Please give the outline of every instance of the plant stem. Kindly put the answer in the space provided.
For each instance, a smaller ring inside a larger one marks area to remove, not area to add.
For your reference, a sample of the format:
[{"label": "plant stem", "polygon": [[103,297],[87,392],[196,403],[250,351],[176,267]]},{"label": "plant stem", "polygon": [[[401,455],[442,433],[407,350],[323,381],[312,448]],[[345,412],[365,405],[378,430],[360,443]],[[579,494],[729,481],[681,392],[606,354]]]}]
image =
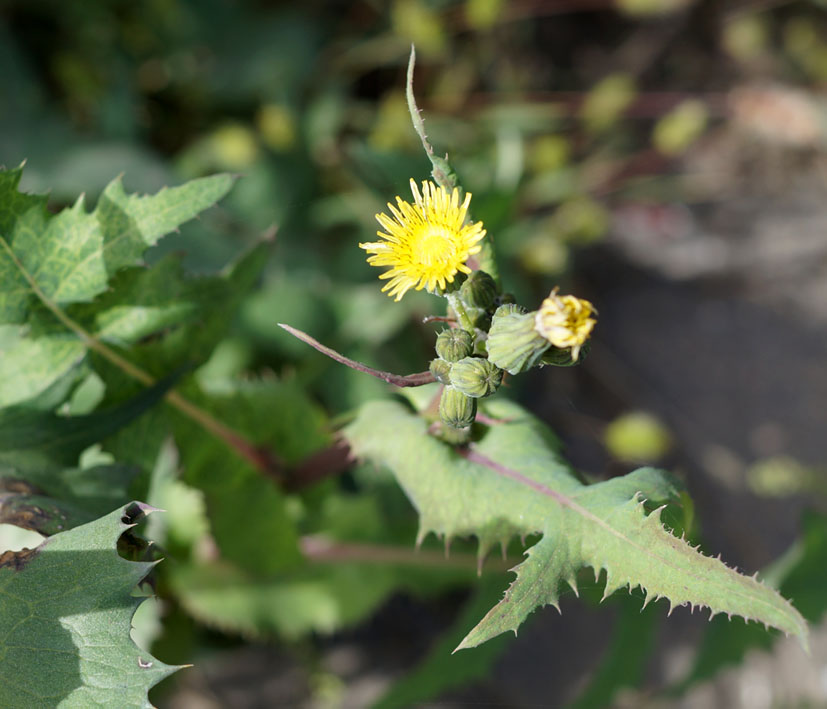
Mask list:
[{"label": "plant stem", "polygon": [[467,312],[463,303],[456,292],[445,293],[445,296],[451,308],[456,315],[461,327],[469,332],[474,333],[475,327]]},{"label": "plant stem", "polygon": [[369,374],[386,382],[401,387],[409,387],[420,386],[435,382],[435,377],[428,371],[407,375],[400,375],[375,369],[357,361],[353,360],[322,344],[306,333],[286,324],[278,323],[279,326],[291,334],[325,355],[338,362],[358,371]]},{"label": "plant stem", "polygon": [[[474,555],[463,553],[456,553],[450,556],[444,553],[433,550],[416,550],[403,547],[347,542],[340,542],[318,535],[309,535],[301,538],[299,543],[301,551],[311,562],[322,563],[348,563],[359,562],[379,564],[394,564],[410,566],[430,566],[434,567],[475,570],[479,567],[479,559]],[[504,572],[512,568],[516,559],[490,560],[489,564],[491,571]]]}]

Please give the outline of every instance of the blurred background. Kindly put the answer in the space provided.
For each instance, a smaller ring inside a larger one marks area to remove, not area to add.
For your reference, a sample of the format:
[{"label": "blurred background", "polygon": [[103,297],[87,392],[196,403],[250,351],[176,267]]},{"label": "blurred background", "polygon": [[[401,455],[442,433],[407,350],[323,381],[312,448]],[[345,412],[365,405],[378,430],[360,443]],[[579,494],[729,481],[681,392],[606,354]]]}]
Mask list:
[{"label": "blurred background", "polygon": [[[385,296],[357,243],[373,237],[376,212],[431,170],[410,123],[403,93],[410,43],[417,45],[416,95],[436,152],[447,153],[495,245],[504,283],[533,309],[554,285],[592,301],[601,315],[590,354],[581,367],[535,371],[513,383],[510,393],[557,431],[574,466],[598,480],[653,462],[681,474],[694,501],[697,540],[749,574],[762,568],[815,624],[812,655],[739,621],[721,623],[655,604],[640,614],[640,598],[618,597],[598,606],[596,586],[581,600],[564,597],[562,618],[550,609],[536,612],[518,636],[449,658],[444,632],[470,627],[507,585],[507,577],[385,584],[356,610],[304,628],[234,624],[193,603],[168,598],[155,613],[154,650],[163,661],[195,663],[157,689],[153,700],[162,708],[391,706],[591,706],[714,707],[827,706],[827,630],[817,625],[827,604],[826,441],[827,361],[827,4],[822,0],[415,0],[328,2],[177,0],[7,1],[0,8],[0,163],[12,168],[25,160],[24,188],[49,192],[55,209],[71,203],[84,191],[91,200],[119,173],[129,191],[147,192],[221,170],[242,176],[222,205],[152,249],[150,260],[181,250],[192,274],[216,271],[265,233],[275,238],[263,284],[241,304],[236,322],[210,362],[221,371],[261,373],[298,384],[330,418],[388,392],[383,383],[334,365],[276,327],[285,321],[367,364],[402,373],[421,371],[430,357],[435,327],[421,322],[439,303],[425,293],[410,294],[398,305]],[[392,529],[400,549],[412,548],[416,517],[398,490],[387,489],[346,524],[362,523],[381,507],[378,537]],[[332,528],[338,524],[330,486],[359,488],[359,470],[312,493]]]}]

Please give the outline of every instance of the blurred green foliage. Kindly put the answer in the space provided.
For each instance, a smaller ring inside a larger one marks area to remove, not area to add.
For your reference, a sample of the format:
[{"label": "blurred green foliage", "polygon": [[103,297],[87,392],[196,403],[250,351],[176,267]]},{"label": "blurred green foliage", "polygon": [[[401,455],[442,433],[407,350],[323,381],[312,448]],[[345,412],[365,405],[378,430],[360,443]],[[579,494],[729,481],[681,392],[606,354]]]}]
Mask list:
[{"label": "blurred green foliage", "polygon": [[[183,391],[205,409],[272,447],[291,466],[330,443],[331,417],[388,392],[384,384],[326,361],[276,327],[286,321],[348,355],[384,370],[418,372],[429,358],[436,327],[420,325],[434,304],[425,294],[412,294],[396,305],[381,293],[356,243],[373,237],[376,212],[431,169],[412,131],[404,99],[404,72],[411,41],[419,51],[416,88],[431,143],[450,156],[495,244],[503,277],[523,302],[539,302],[553,280],[569,278],[578,252],[606,238],[616,206],[639,200],[641,179],[674,174],[684,153],[730,119],[709,95],[757,77],[812,88],[827,78],[827,25],[822,2],[796,2],[778,10],[733,12],[686,0],[610,0],[568,13],[538,4],[498,0],[296,3],[176,0],[72,2],[8,0],[0,9],[0,163],[13,167],[26,160],[25,189],[50,192],[51,208],[65,207],[86,191],[91,203],[119,173],[128,191],[147,192],[221,170],[242,176],[223,205],[152,248],[145,256],[157,280],[216,273],[266,234],[273,244],[221,308],[169,337],[141,339],[135,352],[140,364],[159,376],[183,370]],[[169,576],[160,575],[164,628],[157,642],[161,659],[187,661],[216,641],[204,627],[253,636],[292,638],[314,631],[328,633],[363,619],[400,587],[426,596],[470,584],[467,568],[408,570],[404,564],[311,568],[301,559],[299,540],[322,534],[340,542],[407,547],[415,535],[416,514],[384,473],[362,467],[288,495],[175,412],[160,409],[106,440],[106,452],[141,467],[133,488],[170,513],[149,530],[168,552]],[[623,609],[615,644],[581,706],[596,706],[639,675],[651,638],[651,608],[634,628]],[[129,406],[137,387],[104,363],[95,362],[96,375],[84,369],[65,386],[75,413]],[[710,81],[709,62],[696,71],[686,57],[701,51],[680,30],[669,62],[637,50],[683,19],[688,28],[705,19],[717,32],[700,43],[724,69]],[[665,451],[666,439],[658,425],[638,423],[615,434],[618,457],[653,457]],[[816,568],[823,530],[809,517],[789,592],[798,600]],[[440,662],[426,658],[417,673],[385,697],[425,698],[448,687]],[[800,470],[789,464],[753,469],[757,488],[787,489]],[[456,671],[460,677],[481,677],[504,645],[501,641],[487,655]],[[643,199],[683,200],[681,182],[660,181]],[[702,653],[692,677],[710,676],[725,660]],[[708,646],[724,648],[714,633],[732,633],[734,647],[751,642],[715,620]],[[0,361],[0,369],[11,381],[35,355]],[[16,328],[0,328],[0,352],[9,351],[22,336]],[[170,461],[168,431],[176,432],[177,449]],[[815,621],[823,610],[815,600],[807,618]],[[665,104],[657,95],[666,87],[675,93]],[[637,655],[617,649],[636,642]],[[438,647],[450,647],[454,627]],[[655,162],[640,161],[654,147]]]}]

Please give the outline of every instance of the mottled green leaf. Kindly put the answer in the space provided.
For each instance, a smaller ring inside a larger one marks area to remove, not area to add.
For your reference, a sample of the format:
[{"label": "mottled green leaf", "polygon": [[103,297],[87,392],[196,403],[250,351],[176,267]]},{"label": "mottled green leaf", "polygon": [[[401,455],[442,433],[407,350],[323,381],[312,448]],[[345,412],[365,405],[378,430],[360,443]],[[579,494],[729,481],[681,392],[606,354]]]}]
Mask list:
[{"label": "mottled green leaf", "polygon": [[134,264],[149,246],[220,199],[231,188],[233,177],[220,175],[192,181],[180,187],[164,189],[152,196],[126,195],[119,177],[103,191],[93,212],[86,211],[83,196],[72,207],[52,216],[45,208],[45,201],[13,194],[22,172],[18,169],[9,173],[0,188],[0,200],[12,203],[3,210],[5,218],[0,221],[0,283],[4,284],[0,297],[0,323],[24,323],[34,302],[46,299],[60,306],[90,300],[106,289],[110,278],[122,267]]},{"label": "mottled green leaf", "polygon": [[116,547],[119,537],[152,509],[140,503],[131,503],[93,522],[49,538],[33,551],[8,552],[0,556],[0,706],[14,708],[55,706],[85,708],[93,706],[150,707],[146,691],[178,668],[168,666],[138,648],[130,637],[131,619],[141,599],[131,593],[152,567],[151,563],[133,563],[119,556]]},{"label": "mottled green leaf", "polygon": [[230,188],[234,179],[226,174],[197,180],[148,196],[126,195],[119,179],[111,183],[103,192],[94,211],[87,211],[82,196],[72,207],[53,215],[47,211],[45,198],[26,195],[17,191],[22,169],[0,172],[0,378],[5,383],[0,392],[0,407],[18,404],[38,396],[85,358],[86,346],[73,325],[66,320],[65,310],[74,304],[86,304],[105,293],[98,307],[80,309],[87,332],[119,341],[131,341],[192,316],[192,296],[200,284],[181,286],[181,280],[169,277],[174,267],[168,263],[144,273],[135,270],[112,281],[122,268],[136,264],[149,246],[220,199]]},{"label": "mottled green leaf", "polygon": [[515,631],[534,608],[557,603],[562,581],[576,588],[576,572],[585,565],[606,574],[606,596],[622,587],[643,588],[647,602],[663,597],[673,605],[708,606],[712,613],[737,614],[795,635],[806,645],[807,625],[799,613],[775,591],[754,578],[741,575],[717,559],[707,557],[663,528],[659,509],[650,513],[645,503],[674,499],[679,491],[672,479],[660,472],[645,468],[623,477],[592,485],[583,485],[561,459],[549,431],[517,405],[498,399],[485,406],[487,415],[507,422],[487,427],[466,456],[427,433],[427,423],[398,402],[376,402],[366,405],[344,432],[356,455],[389,466],[421,515],[420,539],[431,531],[443,536],[477,535],[482,556],[498,541],[505,542],[513,536],[541,533],[543,538],[527,552],[528,558],[515,569],[517,576],[503,599],[464,639],[458,648],[472,647],[511,629]]}]

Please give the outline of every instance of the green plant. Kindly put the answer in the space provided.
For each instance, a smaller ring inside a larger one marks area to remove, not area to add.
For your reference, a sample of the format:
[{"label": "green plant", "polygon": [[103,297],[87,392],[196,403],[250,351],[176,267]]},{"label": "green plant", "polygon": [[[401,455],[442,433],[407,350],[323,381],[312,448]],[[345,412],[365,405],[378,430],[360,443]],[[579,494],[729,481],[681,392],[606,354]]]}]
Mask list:
[{"label": "green plant", "polygon": [[[409,103],[437,180],[415,202],[443,200],[437,214],[449,211],[466,247],[447,272],[406,272],[390,286],[396,296],[418,286],[443,291],[453,320],[467,335],[436,351],[446,388],[441,394],[431,371],[405,377],[376,371],[293,332],[337,360],[410,390],[408,403],[385,399],[362,406],[333,436],[331,423],[297,380],[239,377],[226,334],[240,302],[254,287],[268,257],[268,243],[258,243],[229,268],[214,276],[188,277],[175,254],[145,266],[143,253],[164,235],[217,202],[231,189],[233,178],[219,174],[144,198],[126,194],[118,180],[106,188],[91,213],[82,201],[52,216],[44,200],[18,191],[21,169],[0,172],[0,364],[4,385],[0,395],[0,519],[48,537],[36,550],[6,552],[0,559],[0,648],[3,670],[0,703],[17,707],[38,702],[87,707],[92,702],[146,706],[148,688],[175,669],[133,645],[128,623],[137,603],[130,590],[153,568],[154,552],[127,531],[152,509],[136,498],[169,510],[152,516],[146,535],[162,545],[168,560],[155,567],[162,596],[205,624],[235,633],[296,638],[314,630],[327,632],[366,615],[395,588],[434,590],[473,582],[466,556],[421,556],[416,570],[393,543],[412,539],[412,530],[392,526],[396,491],[379,478],[373,496],[352,496],[323,483],[320,492],[306,489],[320,466],[344,467],[341,440],[354,455],[389,468],[419,513],[419,544],[433,531],[446,540],[476,535],[480,568],[492,547],[539,534],[505,597],[479,619],[504,584],[499,575],[486,576],[452,648],[471,648],[519,626],[535,607],[557,603],[562,582],[577,590],[580,567],[606,572],[605,595],[624,586],[642,586],[648,601],[659,598],[760,621],[806,640],[806,624],[797,611],[772,589],[707,557],[663,527],[664,505],[681,502],[680,485],[666,473],[647,468],[604,483],[584,485],[563,460],[551,430],[516,404],[493,397],[506,371],[514,375],[541,364],[568,366],[583,359],[594,320],[591,303],[555,293],[529,314],[502,291],[492,249],[476,224],[466,230],[455,173],[427,144],[409,84]],[[107,645],[114,669],[100,669],[99,645]],[[472,665],[438,687],[478,674],[480,665]],[[388,219],[383,225],[391,236],[406,224]],[[382,250],[373,242],[365,249],[377,257]],[[57,650],[63,664],[50,663]]]}]

